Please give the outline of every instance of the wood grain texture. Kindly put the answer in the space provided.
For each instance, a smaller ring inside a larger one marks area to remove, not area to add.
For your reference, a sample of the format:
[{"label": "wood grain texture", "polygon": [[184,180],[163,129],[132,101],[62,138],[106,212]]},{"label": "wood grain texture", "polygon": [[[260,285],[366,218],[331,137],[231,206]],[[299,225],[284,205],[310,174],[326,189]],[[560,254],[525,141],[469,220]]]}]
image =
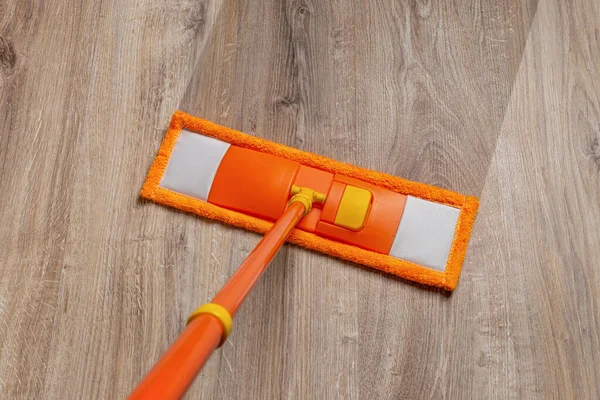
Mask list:
[{"label": "wood grain texture", "polygon": [[190,390],[188,398],[226,399],[517,398],[600,399],[600,52],[600,4],[595,0],[556,1],[352,1],[268,0],[264,2],[192,0],[37,1],[7,0],[0,2],[0,187],[0,398],[123,398],[180,332],[189,313],[214,295],[257,242],[257,235],[139,200],[138,192],[175,108],[255,135],[343,161],[481,197],[480,211],[458,289],[450,296],[292,246],[284,247],[238,314],[229,340],[210,360]]}]

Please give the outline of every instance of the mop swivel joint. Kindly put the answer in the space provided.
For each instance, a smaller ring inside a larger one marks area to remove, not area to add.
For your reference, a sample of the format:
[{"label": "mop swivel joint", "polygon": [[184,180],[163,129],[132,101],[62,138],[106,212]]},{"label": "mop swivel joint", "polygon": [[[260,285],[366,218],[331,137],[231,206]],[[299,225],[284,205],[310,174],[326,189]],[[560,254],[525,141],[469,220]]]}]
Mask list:
[{"label": "mop swivel joint", "polygon": [[288,206],[295,202],[299,202],[303,204],[305,208],[304,216],[311,210],[313,202],[323,204],[326,199],[326,195],[322,193],[319,193],[311,189],[294,185],[293,185],[290,193],[292,196],[288,204]]}]

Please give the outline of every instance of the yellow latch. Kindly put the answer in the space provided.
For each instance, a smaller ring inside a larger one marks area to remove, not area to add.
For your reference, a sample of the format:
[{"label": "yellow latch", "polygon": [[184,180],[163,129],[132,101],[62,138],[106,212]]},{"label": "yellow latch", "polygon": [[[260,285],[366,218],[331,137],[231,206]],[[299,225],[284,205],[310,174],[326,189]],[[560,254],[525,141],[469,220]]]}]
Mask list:
[{"label": "yellow latch", "polygon": [[343,193],[334,221],[335,225],[356,231],[361,229],[364,225],[371,204],[372,196],[370,191],[355,186],[347,185]]}]

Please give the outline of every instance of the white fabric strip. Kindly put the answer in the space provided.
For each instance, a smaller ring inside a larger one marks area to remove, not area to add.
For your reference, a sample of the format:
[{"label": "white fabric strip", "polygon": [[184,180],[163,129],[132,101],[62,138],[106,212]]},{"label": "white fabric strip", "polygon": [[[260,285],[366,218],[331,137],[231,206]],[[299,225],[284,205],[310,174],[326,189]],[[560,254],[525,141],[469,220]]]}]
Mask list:
[{"label": "white fabric strip", "polygon": [[182,130],[175,145],[169,161],[160,183],[160,187],[206,201],[219,166],[230,144],[207,136],[186,130]]},{"label": "white fabric strip", "polygon": [[441,271],[445,269],[454,235],[460,210],[452,207],[408,196],[403,214],[390,252],[391,256]]}]

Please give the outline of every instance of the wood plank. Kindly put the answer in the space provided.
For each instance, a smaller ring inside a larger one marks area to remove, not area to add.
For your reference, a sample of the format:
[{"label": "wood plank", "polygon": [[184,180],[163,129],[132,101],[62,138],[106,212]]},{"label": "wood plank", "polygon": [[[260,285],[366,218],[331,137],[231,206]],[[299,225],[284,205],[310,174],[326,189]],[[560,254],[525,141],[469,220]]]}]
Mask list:
[{"label": "wood plank", "polygon": [[[146,209],[163,217],[150,218],[138,198],[140,185],[172,112],[182,96],[221,3],[190,1],[144,2],[116,1],[110,6],[95,1],[74,1],[43,4],[38,2],[2,1],[0,15],[2,140],[0,146],[0,190],[5,194],[0,200],[0,239],[4,249],[0,267],[1,336],[0,389],[4,398],[122,398],[140,376],[140,366],[149,349],[134,347],[145,330],[155,337],[169,341],[183,324],[171,307],[163,308],[164,299],[177,289],[168,284],[174,270],[173,250],[179,239],[163,247],[163,237],[175,231],[161,222],[169,218],[157,208]],[[176,324],[170,336],[143,316],[142,307],[159,311],[163,327]],[[152,231],[153,222],[160,228]]]},{"label": "wood plank", "polygon": [[480,311],[470,324],[472,346],[479,354],[475,378],[479,383],[475,389],[491,398],[598,398],[600,394],[600,317],[598,300],[600,295],[600,232],[597,225],[600,220],[600,167],[597,156],[600,133],[600,43],[598,35],[600,8],[597,2],[580,1],[569,5],[546,1],[540,3],[513,91],[483,194],[477,232],[473,239],[470,266],[463,277],[461,295],[478,299]]}]

